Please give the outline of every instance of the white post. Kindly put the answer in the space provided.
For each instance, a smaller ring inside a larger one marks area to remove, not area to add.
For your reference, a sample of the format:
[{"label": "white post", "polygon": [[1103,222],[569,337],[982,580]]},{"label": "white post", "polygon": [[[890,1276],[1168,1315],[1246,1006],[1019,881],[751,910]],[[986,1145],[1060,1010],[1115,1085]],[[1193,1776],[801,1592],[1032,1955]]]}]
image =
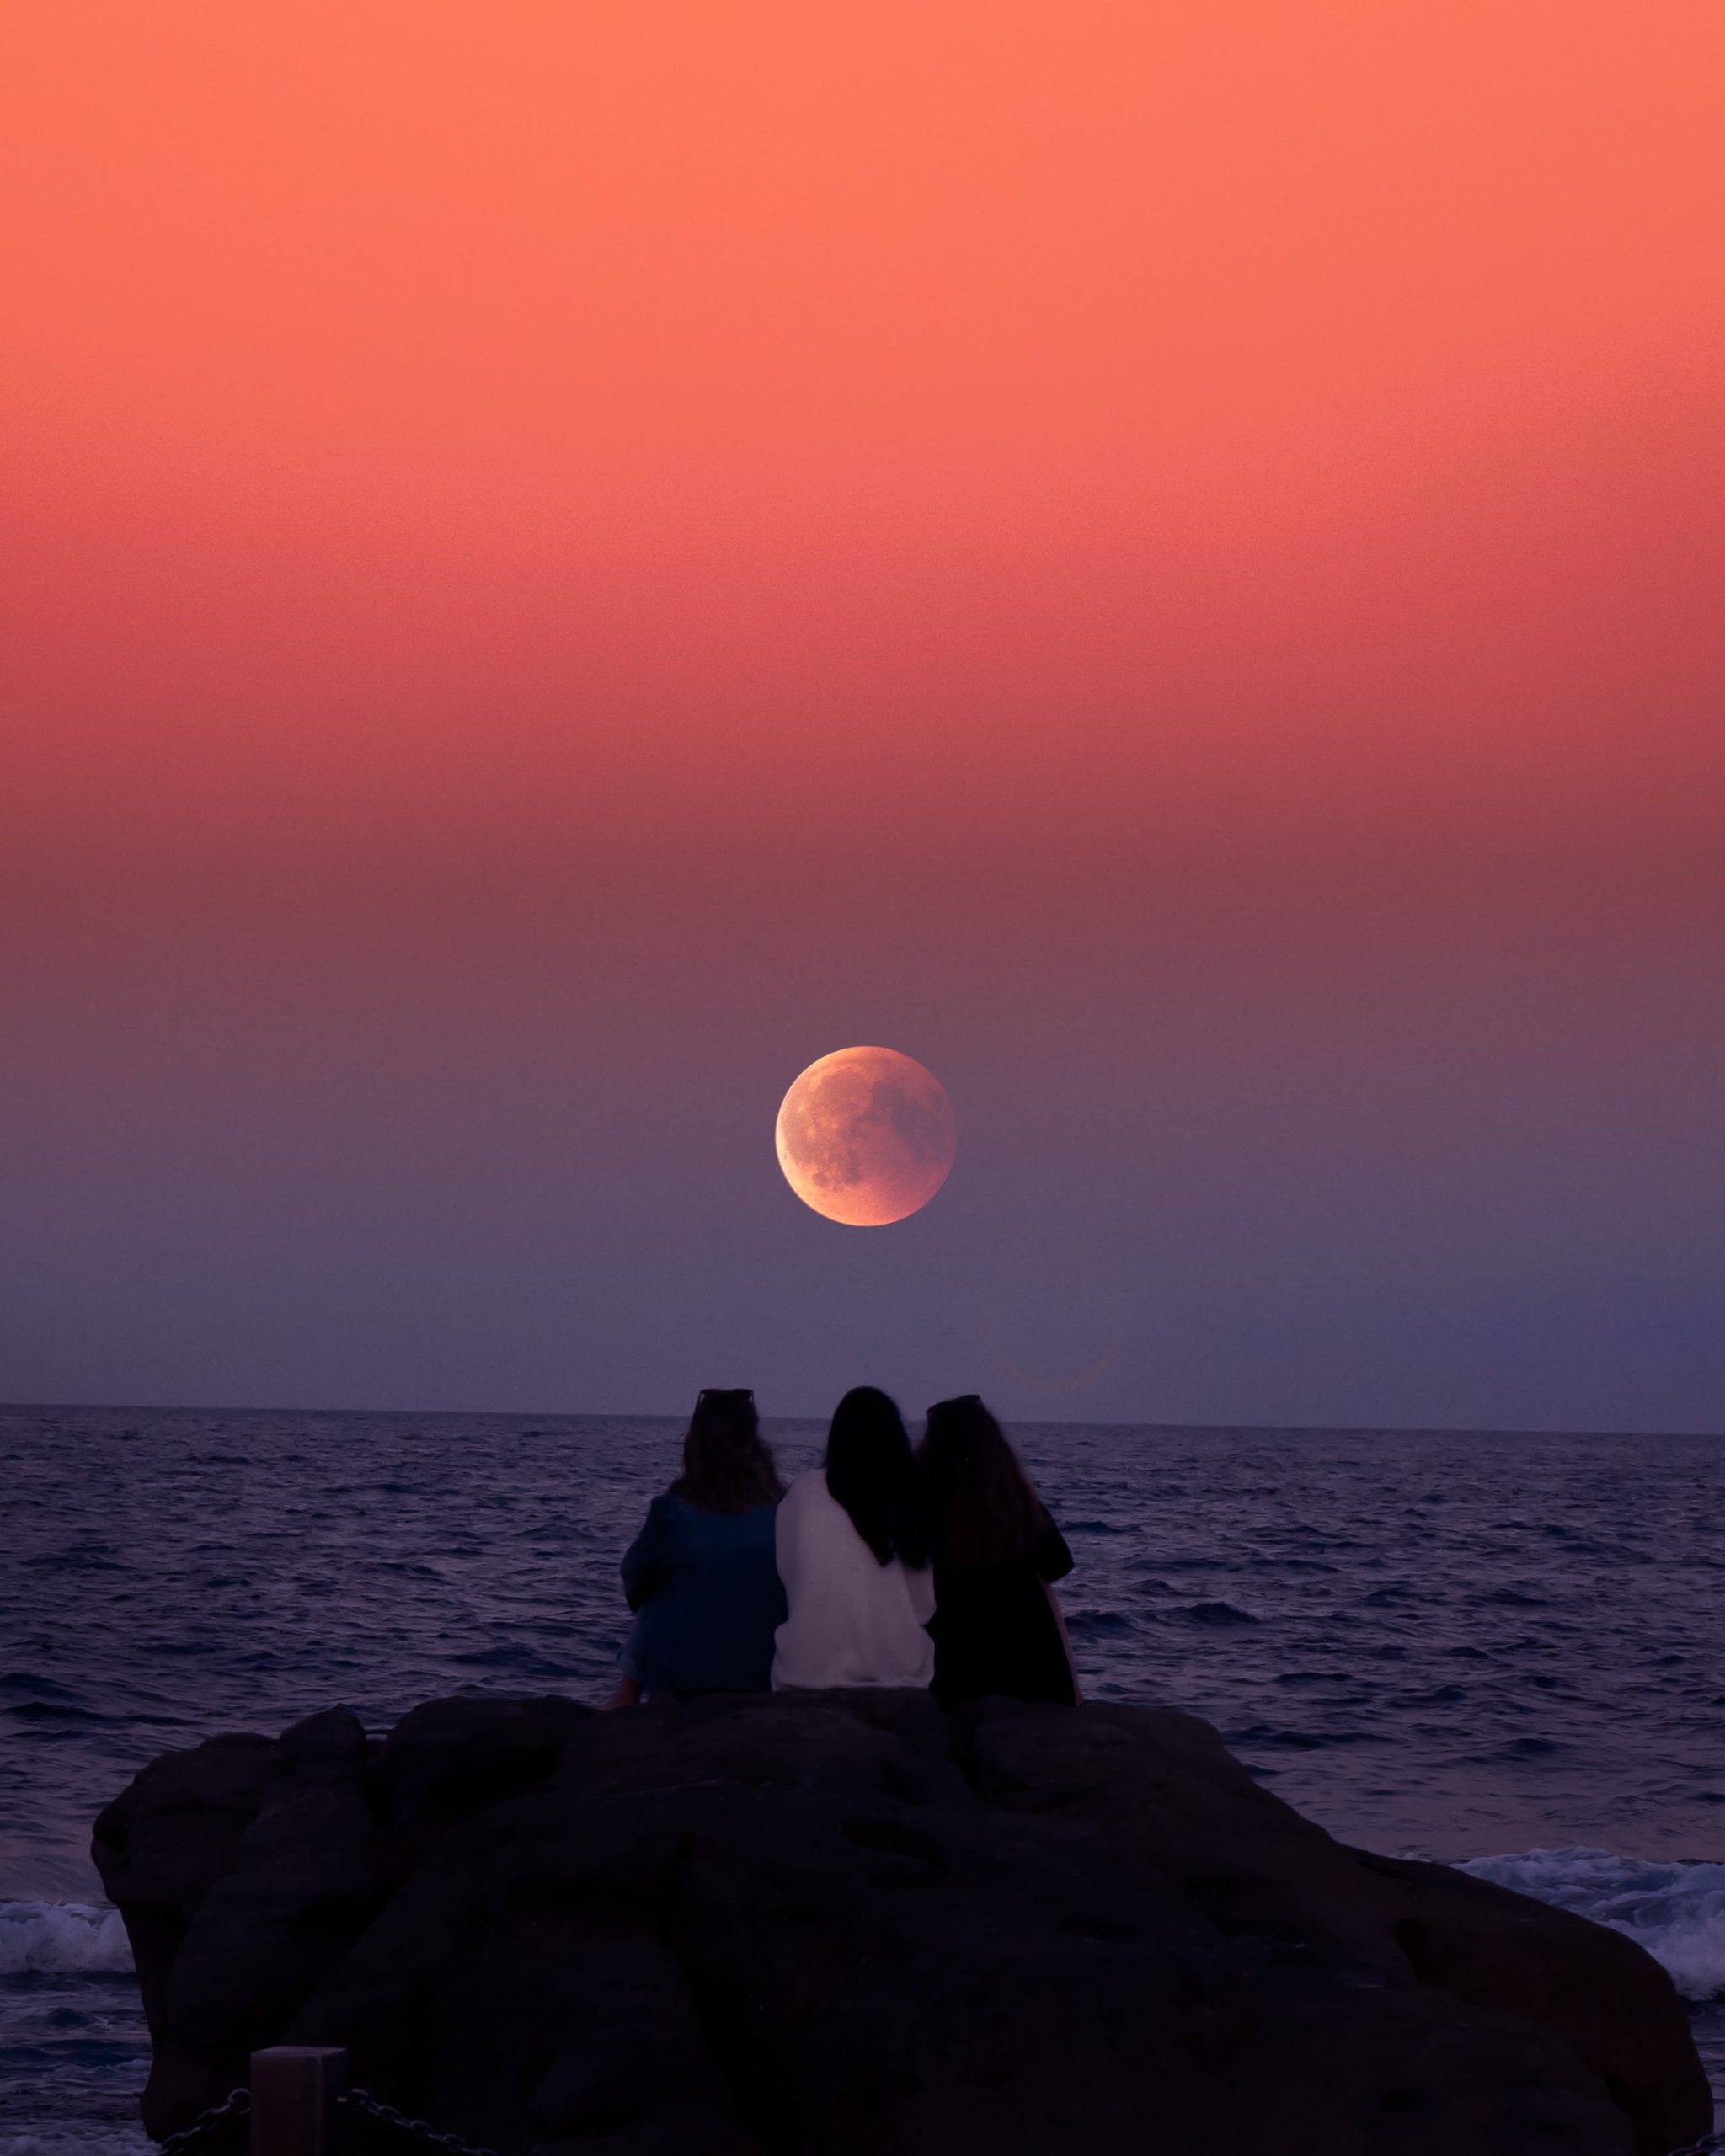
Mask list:
[{"label": "white post", "polygon": [[251,2059],[251,2156],[335,2156],[336,2099],[346,2092],[346,2051],[337,2047],[277,2047],[253,2052]]}]

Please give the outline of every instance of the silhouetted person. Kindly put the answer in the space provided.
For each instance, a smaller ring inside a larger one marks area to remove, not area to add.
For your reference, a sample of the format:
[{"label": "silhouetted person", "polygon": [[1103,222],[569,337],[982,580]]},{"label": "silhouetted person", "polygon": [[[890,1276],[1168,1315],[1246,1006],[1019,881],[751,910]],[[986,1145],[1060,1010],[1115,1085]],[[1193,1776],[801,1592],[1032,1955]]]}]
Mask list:
[{"label": "silhouetted person", "polygon": [[933,1689],[943,1705],[991,1695],[1072,1705],[1077,1691],[1065,1630],[1049,1584],[1070,1572],[1073,1561],[1068,1545],[1043,1506],[996,1419],[975,1395],[941,1402],[929,1409],[919,1460],[927,1492],[937,1607],[931,1628],[937,1649]]},{"label": "silhouetted person", "polygon": [[649,1508],[645,1524],[622,1561],[628,1604],[639,1614],[623,1657],[624,1678],[611,1705],[629,1705],[640,1697],[718,1691],[760,1691],[770,1689],[775,1632],[787,1612],[775,1558],[775,1511],[784,1490],[770,1451],[761,1438],[752,1392],[707,1389],[699,1395],[684,1442],[682,1475]]},{"label": "silhouetted person", "polygon": [[861,1387],[846,1393],[832,1417],[824,1466],[796,1479],[779,1509],[777,1523],[777,1564],[788,1599],[788,1615],[779,1629],[772,1677],[775,1688],[926,1687],[933,1675],[934,1648],[926,1628],[935,1606],[919,1476],[902,1417],[890,1397],[873,1387]]}]

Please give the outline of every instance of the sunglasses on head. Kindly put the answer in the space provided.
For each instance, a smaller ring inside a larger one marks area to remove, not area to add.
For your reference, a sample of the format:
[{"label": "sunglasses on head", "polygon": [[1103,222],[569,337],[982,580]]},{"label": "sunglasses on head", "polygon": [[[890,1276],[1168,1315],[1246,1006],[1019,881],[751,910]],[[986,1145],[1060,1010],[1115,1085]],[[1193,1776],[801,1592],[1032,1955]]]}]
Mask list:
[{"label": "sunglasses on head", "polygon": [[722,1401],[745,1402],[752,1401],[754,1395],[750,1388],[702,1388],[698,1396],[699,1401],[704,1402],[716,1402]]}]

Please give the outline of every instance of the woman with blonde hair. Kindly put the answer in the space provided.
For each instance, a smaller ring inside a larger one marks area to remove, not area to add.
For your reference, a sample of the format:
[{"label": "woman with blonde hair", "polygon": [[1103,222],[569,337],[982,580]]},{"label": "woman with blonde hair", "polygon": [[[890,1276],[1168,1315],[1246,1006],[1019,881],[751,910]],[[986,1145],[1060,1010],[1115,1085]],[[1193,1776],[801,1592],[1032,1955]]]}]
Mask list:
[{"label": "woman with blonde hair", "polygon": [[771,1452],[761,1438],[752,1391],[709,1388],[700,1392],[684,1440],[681,1476],[650,1505],[645,1524],[622,1561],[624,1594],[638,1617],[622,1658],[623,1678],[610,1705],[628,1705],[642,1698],[769,1689],[776,1630],[786,1612],[775,1559],[775,1511],[784,1492]]}]

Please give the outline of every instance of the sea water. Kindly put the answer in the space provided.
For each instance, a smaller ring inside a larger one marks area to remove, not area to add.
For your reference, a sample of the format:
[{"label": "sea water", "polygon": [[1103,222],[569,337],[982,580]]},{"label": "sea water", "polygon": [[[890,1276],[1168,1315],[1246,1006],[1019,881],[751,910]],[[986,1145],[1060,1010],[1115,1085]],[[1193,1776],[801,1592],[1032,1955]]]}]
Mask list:
[{"label": "sea water", "polygon": [[[1061,1591],[1086,1691],[1094,1699],[1173,1705],[1208,1717],[1263,1783],[1351,1843],[1442,1859],[1621,1929],[1662,1961],[1692,2004],[1705,2056],[1725,2087],[1725,1668],[1718,1621],[1725,1577],[1725,1441],[1674,1438],[1197,1429],[1042,1424],[1014,1434],[1077,1560]],[[88,1859],[92,1819],[148,1758],[222,1729],[269,1731],[340,1701],[378,1730],[419,1700],[457,1692],[605,1696],[625,1620],[616,1566],[650,1497],[676,1471],[680,1425],[652,1418],[0,1410],[0,2156],[142,2156],[135,2105],[148,2052],[123,1935]],[[818,1428],[787,1422],[769,1428],[788,1470],[818,1458]]]}]

